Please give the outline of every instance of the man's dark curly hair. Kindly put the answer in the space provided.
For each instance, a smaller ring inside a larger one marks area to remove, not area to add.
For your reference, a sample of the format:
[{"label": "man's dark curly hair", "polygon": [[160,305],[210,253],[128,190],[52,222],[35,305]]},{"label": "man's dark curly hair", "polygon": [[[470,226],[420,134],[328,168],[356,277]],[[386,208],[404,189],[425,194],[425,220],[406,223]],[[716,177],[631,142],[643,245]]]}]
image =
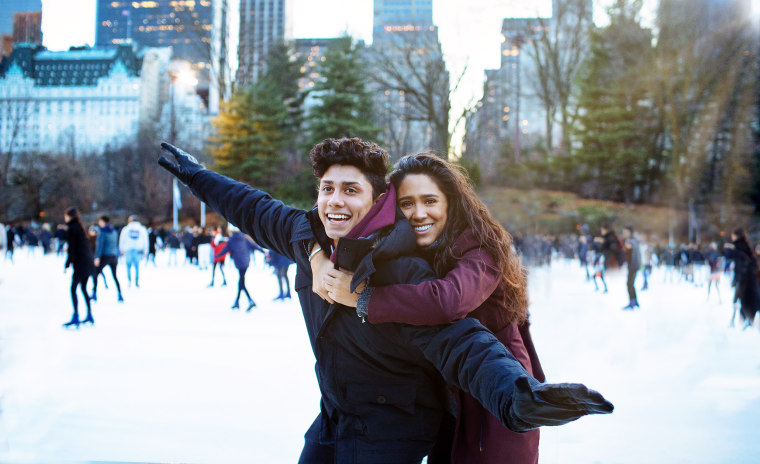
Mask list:
[{"label": "man's dark curly hair", "polygon": [[331,166],[336,164],[353,166],[359,169],[366,177],[373,189],[373,200],[386,191],[386,184],[385,177],[388,168],[389,156],[381,147],[374,143],[365,141],[358,138],[341,138],[339,139],[326,139],[313,147],[310,152],[313,171],[315,176],[320,179]]}]

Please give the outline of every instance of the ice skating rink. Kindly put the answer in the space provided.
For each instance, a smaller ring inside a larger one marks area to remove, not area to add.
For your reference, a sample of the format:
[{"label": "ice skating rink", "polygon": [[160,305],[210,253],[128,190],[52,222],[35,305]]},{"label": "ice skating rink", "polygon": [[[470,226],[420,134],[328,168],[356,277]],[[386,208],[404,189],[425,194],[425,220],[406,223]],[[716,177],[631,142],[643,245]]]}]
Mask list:
[{"label": "ice skating rink", "polygon": [[[124,264],[118,266],[125,302],[118,303],[109,271],[106,277],[109,289],[99,285],[99,299],[93,306],[95,325],[67,331],[60,326],[72,316],[69,294],[71,270],[63,274],[64,257],[30,255],[17,248],[14,265],[0,257],[0,462],[20,463],[67,462],[296,463],[305,431],[318,412],[319,395],[313,369],[314,361],[297,300],[272,302],[278,291],[275,277],[258,254],[245,279],[258,305],[249,313],[231,310],[238,274],[230,263],[225,268],[228,286],[208,288],[211,270],[202,271],[193,266],[167,267],[167,256],[159,254],[157,267],[142,265],[139,288],[128,288]],[[756,463],[760,457],[760,330],[730,328],[732,290],[727,276],[721,281],[721,304],[714,293],[708,303],[706,288],[683,282],[664,283],[663,270],[654,271],[649,290],[639,293],[640,311],[621,311],[627,300],[624,272],[608,274],[609,294],[596,293],[577,263],[555,262],[552,268],[530,269],[532,332],[549,382],[581,382],[600,391],[617,406],[613,415],[588,417],[561,427],[542,429],[540,457],[541,464],[688,463]]]}]

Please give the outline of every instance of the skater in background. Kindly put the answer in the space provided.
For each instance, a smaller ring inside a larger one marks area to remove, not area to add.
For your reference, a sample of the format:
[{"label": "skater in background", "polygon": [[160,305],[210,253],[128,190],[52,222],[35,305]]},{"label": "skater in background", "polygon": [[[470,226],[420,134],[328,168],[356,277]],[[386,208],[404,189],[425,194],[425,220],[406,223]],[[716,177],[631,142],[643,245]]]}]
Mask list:
[{"label": "skater in background", "polygon": [[7,237],[5,231],[5,226],[1,221],[0,223],[0,251],[4,252],[7,246]]},{"label": "skater in background", "polygon": [[722,272],[720,265],[721,256],[718,250],[717,243],[715,242],[711,242],[706,256],[706,260],[709,267],[709,271],[707,289],[707,298],[709,299],[711,288],[714,286],[718,296],[719,303],[721,303],[721,299],[719,289],[720,279]]},{"label": "skater in background", "polygon": [[[64,217],[67,224],[68,252],[65,269],[73,265],[73,272],[70,290],[73,308],[73,314],[71,320],[63,325],[67,327],[77,327],[81,324],[89,323],[94,325],[94,320],[92,316],[90,298],[86,289],[87,281],[94,271],[93,260],[90,244],[86,235],[77,209],[72,207],[66,210]],[[78,312],[78,300],[76,292],[78,286],[84,298],[87,310],[87,317],[80,322]]]},{"label": "skater in background", "polygon": [[593,280],[595,287],[595,291],[599,291],[599,287],[596,280],[598,277],[601,281],[604,287],[603,293],[608,293],[608,288],[605,279],[605,255],[599,250],[594,251],[593,272]]},{"label": "skater in background", "polygon": [[128,219],[128,224],[122,229],[119,240],[119,250],[121,254],[125,255],[126,260],[128,283],[130,287],[132,282],[131,271],[134,267],[135,275],[135,286],[139,288],[139,268],[141,259],[148,254],[148,234],[146,229],[138,220],[137,215],[130,215]]},{"label": "skater in background", "polygon": [[[735,273],[733,283],[735,289],[735,293],[733,301],[735,306],[739,302],[741,315],[744,322],[744,328],[749,327],[752,323],[756,314],[760,308],[760,290],[758,287],[758,264],[757,257],[749,243],[745,231],[741,228],[735,228],[731,236],[734,249]],[[733,328],[736,311],[735,308],[730,324]]]},{"label": "skater in background", "polygon": [[246,287],[245,280],[245,275],[250,263],[250,256],[255,250],[264,253],[263,249],[251,239],[241,232],[234,225],[230,224],[229,229],[231,235],[228,241],[224,242],[223,247],[219,250],[219,255],[229,253],[239,274],[237,293],[232,309],[239,309],[239,298],[243,292],[248,299],[248,305],[246,311],[250,311],[256,304]]},{"label": "skater in background", "polygon": [[183,233],[181,241],[183,246],[185,250],[185,263],[189,262],[191,264],[197,264],[197,247],[195,243],[195,229],[193,228],[187,227]]},{"label": "skater in background", "polygon": [[9,223],[5,228],[4,232],[6,237],[6,241],[5,260],[10,259],[11,263],[13,263],[13,259],[15,243],[15,234],[13,224]]},{"label": "skater in background", "polygon": [[92,301],[97,301],[97,297],[98,275],[103,273],[103,269],[108,265],[115,283],[118,295],[118,302],[124,302],[121,292],[116,270],[118,263],[119,250],[118,247],[118,234],[114,228],[110,226],[110,218],[104,215],[99,218],[99,229],[97,237],[94,263],[96,270],[93,280],[94,281],[92,297]]},{"label": "skater in background", "polygon": [[635,286],[635,278],[641,264],[641,257],[638,240],[634,236],[633,231],[633,227],[629,225],[625,227],[623,231],[624,241],[624,250],[628,269],[627,276],[627,289],[629,297],[629,303],[622,309],[629,310],[639,307]]},{"label": "skater in background", "polygon": [[645,232],[640,241],[640,248],[642,263],[642,270],[643,284],[640,290],[644,291],[648,289],[648,281],[653,269],[652,260],[654,252],[652,244],[649,240],[649,234]]},{"label": "skater in background", "polygon": [[277,279],[279,288],[279,295],[273,300],[282,300],[291,298],[288,275],[287,275],[289,267],[294,262],[270,249],[267,254],[267,263],[274,268],[274,273]]},{"label": "skater in background", "polygon": [[198,227],[198,234],[195,238],[194,244],[195,244],[197,252],[197,261],[199,270],[204,270],[208,268],[212,261],[213,255],[213,247],[211,246],[212,236],[207,231],[200,227]]},{"label": "skater in background", "polygon": [[222,253],[221,251],[225,246],[226,239],[223,231],[221,228],[217,228],[213,239],[211,243],[212,255],[210,260],[212,261],[212,278],[208,287],[214,287],[215,273],[217,266],[219,267],[223,280],[222,286],[227,286],[226,277],[224,273],[223,268],[226,258],[227,253]]},{"label": "skater in background", "polygon": [[591,280],[591,275],[589,271],[589,265],[588,258],[590,254],[590,245],[592,240],[589,234],[589,230],[588,225],[584,224],[581,229],[581,233],[578,240],[578,244],[577,248],[579,261],[581,266],[585,271],[587,281]]},{"label": "skater in background", "polygon": [[66,242],[66,232],[65,225],[61,224],[56,226],[56,231],[54,236],[56,243],[56,255],[59,256],[63,253]]},{"label": "skater in background", "polygon": [[177,266],[177,254],[180,247],[180,239],[172,228],[168,233],[166,239],[166,244],[169,249],[169,254],[168,263],[171,267],[171,265]]},{"label": "skater in background", "polygon": [[44,223],[41,227],[39,238],[40,244],[43,250],[43,255],[47,255],[51,250],[51,245],[52,235],[49,223]]},{"label": "skater in background", "polygon": [[615,269],[621,266],[624,259],[623,244],[615,231],[609,224],[605,223],[600,228],[602,236],[596,239],[600,244],[600,250],[604,255],[604,265],[605,271],[612,269]]},{"label": "skater in background", "polygon": [[[97,241],[99,232],[97,227],[91,225],[87,230],[87,236],[90,246],[90,250],[94,256],[96,249],[97,245]],[[108,287],[106,279],[102,269],[98,270],[96,269],[99,274],[102,278],[103,284],[106,289],[108,289]],[[95,275],[93,275],[93,282],[96,282]],[[97,265],[94,266],[97,268]]]},{"label": "skater in background", "polygon": [[30,225],[30,228],[22,229],[24,233],[20,235],[23,237],[23,242],[26,246],[27,250],[27,256],[35,256],[37,247],[39,246],[39,240],[37,236]]},{"label": "skater in background", "polygon": [[156,248],[158,237],[155,229],[151,226],[148,230],[148,252],[146,261],[146,265],[151,262],[156,268],[155,256],[156,258]]}]

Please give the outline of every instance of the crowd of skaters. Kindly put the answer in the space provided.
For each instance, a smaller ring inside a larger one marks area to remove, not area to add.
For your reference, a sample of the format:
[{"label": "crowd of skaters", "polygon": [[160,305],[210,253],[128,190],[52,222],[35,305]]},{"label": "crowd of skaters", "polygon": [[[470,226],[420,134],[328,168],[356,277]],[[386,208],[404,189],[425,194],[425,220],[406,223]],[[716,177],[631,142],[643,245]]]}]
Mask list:
[{"label": "crowd of skaters", "polygon": [[[661,269],[664,283],[684,282],[699,287],[705,287],[707,296],[722,301],[719,284],[722,275],[732,280],[734,306],[730,326],[735,326],[737,313],[745,329],[751,325],[760,306],[757,257],[760,252],[760,241],[753,247],[742,229],[736,229],[729,240],[700,243],[664,243],[655,235],[626,226],[619,231],[605,223],[594,234],[585,223],[574,233],[558,235],[514,234],[514,245],[526,266],[550,266],[553,259],[578,260],[587,280],[593,284],[595,291],[609,292],[605,274],[612,269],[627,269],[626,285],[629,299],[623,310],[634,310],[640,307],[637,293],[648,289],[653,269]],[[218,267],[223,286],[228,285],[223,267],[229,255],[238,273],[238,282],[232,309],[239,309],[241,295],[247,296],[246,310],[250,311],[256,304],[245,284],[245,274],[252,258],[255,265],[255,252],[261,252],[272,267],[280,290],[276,300],[291,299],[287,270],[292,262],[272,251],[265,250],[235,228],[188,226],[183,229],[144,226],[134,214],[123,227],[113,226],[108,216],[102,216],[85,230],[93,263],[87,277],[92,277],[91,290],[88,294],[84,284],[79,283],[89,309],[89,298],[96,302],[99,279],[108,288],[103,271],[107,266],[120,303],[124,301],[117,272],[118,262],[124,262],[127,272],[127,286],[139,287],[140,263],[156,265],[156,252],[165,252],[169,266],[190,265],[211,273],[209,287],[215,286]],[[0,224],[0,247],[6,260],[12,263],[17,250],[25,248],[27,257],[38,253],[62,255],[68,252],[69,224]],[[71,325],[78,326],[81,322],[95,323],[88,308],[88,316],[82,321],[72,317]],[[76,314],[77,302],[72,282],[72,301]]]},{"label": "crowd of skaters", "polygon": [[587,281],[593,283],[595,291],[608,292],[605,274],[611,269],[622,269],[627,271],[626,285],[630,301],[621,309],[634,310],[640,307],[636,293],[648,290],[653,269],[660,269],[664,284],[683,282],[698,288],[706,288],[706,297],[722,302],[719,284],[721,277],[730,279],[734,292],[733,298],[734,308],[729,326],[734,327],[738,313],[745,329],[751,326],[760,307],[760,274],[757,257],[760,253],[760,241],[753,247],[745,231],[741,228],[736,228],[729,234],[730,238],[702,243],[663,243],[656,235],[627,226],[619,230],[608,224],[602,224],[594,234],[585,223],[574,232],[560,235],[536,234],[514,234],[514,245],[526,266],[551,266],[553,260],[561,259],[578,261]]},{"label": "crowd of skaters", "polygon": [[[272,267],[281,292],[275,300],[291,299],[287,271],[292,262],[274,252],[263,249],[250,238],[231,225],[227,231],[224,227],[206,228],[198,226],[188,226],[183,229],[144,226],[136,215],[128,216],[126,225],[114,225],[108,215],[101,215],[95,224],[85,226],[77,208],[68,208],[64,215],[65,223],[0,224],[0,252],[6,262],[13,264],[15,254],[22,249],[29,258],[40,253],[66,257],[65,271],[72,266],[71,298],[73,309],[72,319],[62,325],[67,328],[88,324],[94,325],[91,302],[97,301],[99,282],[108,290],[108,282],[103,271],[110,268],[110,281],[116,290],[118,303],[124,303],[124,298],[117,271],[120,262],[126,266],[127,286],[138,288],[140,284],[140,265],[152,265],[156,267],[156,252],[166,253],[168,266],[190,265],[206,272],[211,271],[210,287],[214,287],[217,268],[220,272],[223,286],[227,285],[224,269],[226,258],[230,256],[238,273],[237,294],[231,309],[238,309],[241,293],[249,299],[245,309],[249,311],[257,305],[245,285],[245,275],[252,256],[255,264],[255,252],[263,253],[266,263]],[[87,312],[84,318],[79,318],[79,300],[77,290],[81,293]]]}]

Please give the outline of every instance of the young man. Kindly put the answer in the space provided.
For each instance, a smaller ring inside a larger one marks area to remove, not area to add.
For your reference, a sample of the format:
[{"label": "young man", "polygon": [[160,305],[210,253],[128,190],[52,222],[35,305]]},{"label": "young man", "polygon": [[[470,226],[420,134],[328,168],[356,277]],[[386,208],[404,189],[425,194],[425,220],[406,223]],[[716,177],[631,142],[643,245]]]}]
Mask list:
[{"label": "young man", "polygon": [[116,286],[119,302],[124,302],[120,289],[120,284],[117,277],[116,268],[118,264],[119,249],[118,248],[118,233],[110,225],[110,218],[104,215],[99,218],[99,231],[97,238],[94,262],[96,269],[93,279],[94,283],[92,296],[91,297],[93,301],[97,301],[97,296],[98,276],[106,266],[109,266]]},{"label": "young man", "polygon": [[641,264],[641,255],[639,246],[639,242],[634,236],[632,226],[626,226],[623,231],[625,252],[628,269],[627,278],[627,287],[629,298],[629,304],[623,307],[624,310],[632,310],[639,307],[636,291],[634,284],[637,273]]},{"label": "young man", "polygon": [[135,270],[135,286],[139,288],[139,269],[140,261],[143,256],[147,256],[148,250],[148,233],[146,229],[137,219],[137,215],[130,215],[128,219],[128,224],[122,229],[119,242],[120,252],[126,256],[126,262],[128,282],[130,286],[132,282],[131,275],[131,270],[133,266]]},{"label": "young man", "polygon": [[309,211],[292,208],[262,192],[203,168],[193,157],[170,145],[162,143],[162,149],[176,158],[176,164],[161,156],[158,163],[186,184],[194,194],[264,247],[280,253],[297,264],[295,288],[299,298],[316,361],[316,371],[321,394],[321,412],[306,434],[306,441],[300,463],[351,463],[420,462],[433,448],[448,401],[446,382],[468,392],[513,430],[524,431],[544,425],[560,425],[590,413],[610,413],[613,406],[600,395],[578,384],[543,385],[529,375],[514,357],[476,320],[467,318],[449,326],[415,327],[399,324],[364,324],[353,309],[328,303],[311,291],[312,275],[308,257],[322,249],[331,249],[336,265],[354,271],[357,283],[369,276],[376,285],[404,282],[415,283],[436,277],[424,260],[410,255],[417,248],[413,230],[402,214],[396,215],[394,190],[386,191],[385,175],[388,157],[377,145],[356,139],[328,139],[311,149],[312,165],[320,183],[317,207]]}]

